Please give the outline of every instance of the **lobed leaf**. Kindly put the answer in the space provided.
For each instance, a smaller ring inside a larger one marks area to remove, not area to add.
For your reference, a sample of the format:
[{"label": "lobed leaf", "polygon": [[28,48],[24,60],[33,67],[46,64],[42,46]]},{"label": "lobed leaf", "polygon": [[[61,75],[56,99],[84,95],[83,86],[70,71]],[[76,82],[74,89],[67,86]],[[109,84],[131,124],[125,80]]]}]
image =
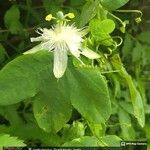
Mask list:
[{"label": "lobed leaf", "polygon": [[1,99],[0,101],[0,105],[8,105],[15,104],[22,101],[32,97],[34,106],[33,108],[35,117],[39,126],[47,132],[56,132],[60,130],[66,123],[70,119],[72,107],[71,104],[89,121],[95,123],[103,123],[110,117],[111,109],[109,95],[106,79],[102,76],[97,68],[78,68],[76,69],[69,63],[68,69],[63,77],[57,81],[53,74],[52,69],[52,59],[51,54],[45,51],[37,52],[37,53],[20,56],[9,63],[1,70],[0,75],[0,95]]},{"label": "lobed leaf", "polygon": [[121,134],[124,140],[134,140],[135,138],[135,132],[132,126],[131,119],[128,113],[120,107],[119,110],[118,114],[119,116],[119,120],[121,128]]},{"label": "lobed leaf", "polygon": [[94,68],[82,68],[80,69],[72,70],[72,73],[69,78],[71,82],[71,84],[70,84],[72,89],[71,96],[71,100],[72,104],[89,122],[94,123],[103,123],[109,118],[111,111],[111,107],[108,89],[106,80],[100,73],[98,69]]},{"label": "lobed leaf", "polygon": [[93,19],[90,23],[89,25],[91,33],[95,39],[101,43],[102,44],[108,46],[112,45],[113,41],[113,40],[109,34],[114,31],[115,27],[115,22],[114,24],[113,20],[109,19],[106,19],[102,21],[99,19]]},{"label": "lobed leaf", "polygon": [[124,78],[125,78],[126,81],[128,85],[130,93],[131,101],[133,106],[134,114],[134,115],[137,119],[139,123],[143,128],[145,123],[145,118],[144,107],[142,98],[139,92],[136,88],[136,86],[135,86],[133,81],[131,77],[127,72],[123,66],[122,62],[121,61],[119,56],[118,55],[114,55],[112,58],[112,63],[115,69],[120,70],[119,74]]},{"label": "lobed leaf", "polygon": [[2,149],[4,145],[6,147],[12,146],[16,147],[19,146],[17,147],[22,146],[26,146],[23,141],[19,139],[16,137],[11,137],[7,134],[0,134],[0,149]]}]

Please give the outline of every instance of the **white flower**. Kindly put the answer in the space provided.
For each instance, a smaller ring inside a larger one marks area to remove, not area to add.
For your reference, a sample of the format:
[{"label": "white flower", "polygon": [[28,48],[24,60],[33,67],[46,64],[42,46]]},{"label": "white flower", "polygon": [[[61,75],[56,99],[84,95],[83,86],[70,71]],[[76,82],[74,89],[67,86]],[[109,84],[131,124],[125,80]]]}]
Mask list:
[{"label": "white flower", "polygon": [[[60,24],[58,23],[50,29],[44,28],[39,28],[36,32],[41,35],[40,36],[35,38],[31,38],[31,42],[40,41],[41,41],[41,44],[39,46],[40,48],[48,50],[53,52],[54,53],[54,57],[53,72],[55,77],[58,78],[62,77],[65,71],[67,66],[67,62],[68,56],[67,56],[69,53],[76,57],[77,59],[81,61],[79,57],[80,57],[80,53],[81,54],[91,59],[94,59],[99,58],[99,55],[93,51],[82,47],[83,38],[84,34],[84,30],[78,29],[73,25],[70,26],[65,24],[66,23]],[[37,48],[34,48],[29,51],[25,53],[33,53],[37,51]]]}]

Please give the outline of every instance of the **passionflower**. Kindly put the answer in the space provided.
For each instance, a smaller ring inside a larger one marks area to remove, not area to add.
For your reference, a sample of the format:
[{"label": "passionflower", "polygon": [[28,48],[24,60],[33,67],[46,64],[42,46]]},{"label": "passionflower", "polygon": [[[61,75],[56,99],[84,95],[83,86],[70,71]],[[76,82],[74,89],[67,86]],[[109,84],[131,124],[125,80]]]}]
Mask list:
[{"label": "passionflower", "polygon": [[[65,15],[61,12],[58,12],[57,15],[58,16],[57,23],[49,28],[51,29],[43,28],[38,28],[38,30],[36,31],[40,36],[31,38],[31,42],[41,41],[39,42],[41,42],[39,46],[43,49],[47,50],[54,53],[53,73],[56,78],[61,78],[64,74],[67,67],[68,54],[70,54],[77,58],[81,63],[80,55],[82,54],[90,59],[96,59],[100,57],[98,54],[88,48],[83,47],[82,44],[84,40],[83,38],[85,34],[85,29],[79,29],[74,26],[76,25],[69,25],[67,24],[68,18],[72,19],[74,16],[74,14],[70,13],[69,13]],[[57,19],[50,14],[45,18],[46,21],[50,21],[52,19]],[[37,49],[34,48],[29,51],[25,53],[34,53]]]}]

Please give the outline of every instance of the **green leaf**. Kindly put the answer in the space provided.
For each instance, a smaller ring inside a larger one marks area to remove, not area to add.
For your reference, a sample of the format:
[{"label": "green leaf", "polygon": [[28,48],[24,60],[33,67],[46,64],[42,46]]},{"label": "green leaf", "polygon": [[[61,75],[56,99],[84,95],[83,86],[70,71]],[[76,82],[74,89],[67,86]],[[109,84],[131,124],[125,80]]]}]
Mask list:
[{"label": "green leaf", "polygon": [[147,150],[149,150],[150,148],[150,128],[149,123],[147,123],[144,128],[146,136],[147,141],[148,143],[147,142],[148,145]]},{"label": "green leaf", "polygon": [[137,62],[141,60],[142,55],[143,47],[138,41],[136,44],[136,45],[133,50],[132,56],[132,60],[133,62]]},{"label": "green leaf", "polygon": [[15,147],[19,146],[17,147],[22,146],[26,146],[22,140],[20,140],[16,137],[10,137],[10,135],[6,134],[0,134],[0,149],[2,149],[4,145],[5,147],[10,146],[15,146],[13,147],[17,146]]},{"label": "green leaf", "polygon": [[[17,58],[4,67],[0,73],[0,98],[1,96],[0,105],[7,105],[14,104],[31,97],[35,96],[34,107],[34,113],[38,123],[40,127],[48,132],[53,131],[57,131],[62,128],[65,123],[67,122],[70,117],[71,113],[71,106],[70,99],[65,95],[69,95],[65,92],[69,89],[68,88],[66,83],[61,81],[57,82],[57,80],[54,76],[52,72],[52,64],[50,55],[47,52],[43,53],[38,53],[30,55],[25,55]],[[45,112],[45,106],[48,111]],[[41,113],[41,117],[37,114]]]},{"label": "green leaf", "polygon": [[99,145],[99,141],[96,137],[90,136],[83,136],[85,137],[78,138],[73,140],[69,142],[64,143],[63,146],[71,146],[75,147],[86,146],[88,147],[89,145],[89,147],[94,146],[92,147],[97,146],[101,146]]},{"label": "green leaf", "polygon": [[6,55],[5,49],[1,43],[0,44],[0,65],[5,59],[5,53]]},{"label": "green leaf", "polygon": [[64,76],[57,81],[53,74],[52,69],[52,64],[53,64],[50,53],[43,51],[32,54],[24,55],[17,58],[8,64],[1,70],[0,75],[0,95],[1,99],[0,101],[0,105],[8,105],[17,103],[26,99],[30,98],[34,99],[34,114],[39,126],[43,129],[48,132],[56,132],[60,130],[70,118],[72,109],[71,104],[89,121],[95,123],[103,123],[109,118],[111,110],[110,109],[110,102],[108,88],[106,79],[102,76],[97,68],[80,68],[76,69],[71,65],[69,65]]},{"label": "green leaf", "polygon": [[[41,80],[45,81],[42,87],[46,87],[40,90],[43,91],[35,97],[36,101],[34,101],[34,113],[38,123],[40,127],[46,131],[59,131],[69,118],[71,111],[69,100],[71,99],[72,104],[85,118],[91,122],[97,123],[101,123],[106,121],[110,115],[110,103],[108,90],[107,86],[106,81],[103,76],[101,76],[100,72],[96,69],[82,68],[84,69],[74,69],[70,66],[63,78],[58,81],[54,78],[52,74],[49,73],[50,79],[48,79],[47,75],[45,80],[42,74],[43,79]],[[44,74],[48,74],[44,70]],[[102,108],[104,107],[107,109],[99,109]],[[68,93],[65,92],[68,91]]]},{"label": "green leaf", "polygon": [[131,102],[124,101],[120,101],[119,104],[125,111],[132,115],[134,115],[134,113],[133,106]]},{"label": "green leaf", "polygon": [[33,122],[29,122],[25,124],[20,125],[20,123],[18,126],[18,124],[11,126],[0,126],[0,131],[1,133],[5,133],[10,135],[12,136],[16,136],[24,140],[25,141],[26,141],[31,139],[36,140],[38,136],[38,138],[45,146],[49,146],[49,145],[53,146],[57,146],[60,145],[60,141],[61,141],[60,137],[56,134],[50,134],[44,131],[38,127],[36,122],[35,121]]},{"label": "green leaf", "polygon": [[88,123],[89,127],[93,134],[94,135],[97,137],[101,137],[105,135],[106,130],[106,126],[104,124],[100,124]]},{"label": "green leaf", "polygon": [[148,45],[142,47],[142,54],[143,66],[148,65],[150,64],[150,58],[149,60],[150,56],[150,46],[146,46]]},{"label": "green leaf", "polygon": [[17,110],[19,106],[20,105],[16,104],[14,105],[4,106],[0,106],[0,114],[4,116],[6,119],[7,120],[8,120],[11,125],[17,125],[15,124],[22,125],[23,125],[24,121],[23,120],[20,116]]},{"label": "green leaf", "polygon": [[93,19],[90,23],[89,27],[90,26],[91,35],[92,34],[94,38],[103,44],[107,46],[108,46],[112,45],[113,41],[110,35],[109,34],[114,31],[115,27],[115,22],[114,24],[113,20],[109,19],[106,19],[102,21],[98,19]]},{"label": "green leaf", "polygon": [[150,114],[150,105],[148,104],[146,104],[145,107],[145,112],[146,114]]},{"label": "green leaf", "polygon": [[119,114],[119,120],[121,128],[121,134],[124,140],[134,140],[135,138],[135,132],[132,126],[131,119],[128,113],[125,111],[120,107],[119,110],[118,116]]},{"label": "green leaf", "polygon": [[80,18],[79,27],[83,27],[84,26],[96,15],[99,2],[97,1],[99,0],[94,0],[96,1],[89,1],[83,6]]},{"label": "green leaf", "polygon": [[38,74],[49,61],[49,59],[48,54],[45,58],[46,59],[42,59],[42,56],[46,56],[44,53],[37,54],[33,55],[24,55],[17,58],[12,61],[5,66],[0,72],[0,97],[1,97],[0,101],[0,105],[8,105],[17,103],[31,97],[35,96],[36,92],[37,93],[40,80],[39,79],[39,74]]},{"label": "green leaf", "polygon": [[49,132],[56,132],[60,130],[66,123],[70,119],[71,115],[72,108],[69,96],[68,86],[67,82],[68,84],[67,78],[64,76],[62,79],[58,80],[54,77],[52,70],[52,62],[48,64],[47,64],[45,69],[43,68],[44,69],[40,71],[39,76],[41,76],[41,80],[39,93],[35,96],[34,105],[33,104],[34,115],[38,123],[38,124],[44,131]]},{"label": "green leaf", "polygon": [[144,128],[146,134],[146,138],[150,141],[150,128],[149,124],[146,124]]},{"label": "green leaf", "polygon": [[9,29],[12,34],[16,34],[20,32],[22,29],[22,25],[19,20],[20,18],[20,12],[17,6],[15,5],[13,5],[8,11],[7,9],[6,15],[5,13],[4,20],[5,26]]},{"label": "green leaf", "polygon": [[112,65],[113,65],[115,69],[120,70],[119,74],[125,79],[128,85],[130,93],[130,95],[133,107],[134,113],[134,115],[137,119],[139,123],[142,127],[144,127],[145,121],[145,114],[144,110],[143,101],[141,96],[139,92],[136,88],[136,86],[135,86],[133,81],[131,77],[127,72],[123,66],[122,62],[121,61],[119,56],[118,55],[114,55],[112,58]]},{"label": "green leaf", "polygon": [[100,146],[104,146],[113,147],[119,147],[120,145],[121,140],[118,136],[114,135],[105,135],[107,136],[102,136],[104,137],[99,138],[100,144]]},{"label": "green leaf", "polygon": [[[57,81],[54,76],[49,73],[49,76],[45,77],[47,78],[46,80],[43,76],[43,84],[40,85],[43,86],[41,90],[35,97],[33,108],[35,117],[38,123],[38,124],[44,131],[49,132],[56,132],[60,130],[66,123],[70,119],[71,115],[72,108],[69,97],[69,91],[67,94],[66,91],[68,91],[67,82],[66,82],[62,80]],[[45,71],[44,70],[43,75],[47,72]]]},{"label": "green leaf", "polygon": [[129,56],[130,54],[131,56],[131,52],[133,48],[134,42],[132,39],[132,36],[130,34],[126,33],[124,43],[122,48],[123,58],[125,58]]},{"label": "green leaf", "polygon": [[121,7],[126,4],[129,0],[100,0],[101,3],[106,9],[111,10],[115,10]]},{"label": "green leaf", "polygon": [[114,31],[115,27],[115,25],[114,21],[110,19],[106,19],[102,21],[99,19],[94,19],[90,22],[90,26],[91,32],[93,35],[97,35],[98,36],[102,34],[102,33],[107,34],[108,34]]},{"label": "green leaf", "polygon": [[94,68],[78,68],[80,69],[73,70],[72,74],[69,78],[71,82],[70,83],[72,89],[70,90],[72,91],[70,97],[71,95],[71,100],[72,104],[89,122],[94,123],[103,123],[109,118],[111,111],[110,101],[109,94],[108,90],[107,83],[106,79],[101,75],[98,69]]},{"label": "green leaf", "polygon": [[120,95],[121,91],[121,86],[117,75],[116,74],[112,74],[109,76],[113,79],[114,87],[114,97],[118,97],[116,96]]},{"label": "green leaf", "polygon": [[146,43],[150,44],[150,40],[149,39],[150,35],[150,31],[145,31],[143,32],[137,36],[137,39],[144,43]]},{"label": "green leaf", "polygon": [[120,146],[120,141],[122,140],[118,137],[114,135],[109,135],[105,136],[102,137],[98,138],[97,138],[93,136],[86,136],[72,140],[72,141],[64,143],[63,146],[85,146],[89,147],[87,146],[92,147],[90,146],[94,147],[99,146],[105,147],[107,146],[112,147],[116,147]]}]

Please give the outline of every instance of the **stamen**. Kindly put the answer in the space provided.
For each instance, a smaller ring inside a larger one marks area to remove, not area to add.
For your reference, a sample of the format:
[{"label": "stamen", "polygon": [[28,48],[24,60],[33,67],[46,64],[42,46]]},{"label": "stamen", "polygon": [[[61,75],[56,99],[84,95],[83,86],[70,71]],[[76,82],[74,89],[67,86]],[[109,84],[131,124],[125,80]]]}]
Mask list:
[{"label": "stamen", "polygon": [[50,14],[46,16],[45,19],[47,21],[51,21],[53,19],[57,19],[51,15],[53,14]]},{"label": "stamen", "polygon": [[66,17],[70,17],[68,18],[73,19],[75,17],[74,13],[69,13],[64,16]]}]

